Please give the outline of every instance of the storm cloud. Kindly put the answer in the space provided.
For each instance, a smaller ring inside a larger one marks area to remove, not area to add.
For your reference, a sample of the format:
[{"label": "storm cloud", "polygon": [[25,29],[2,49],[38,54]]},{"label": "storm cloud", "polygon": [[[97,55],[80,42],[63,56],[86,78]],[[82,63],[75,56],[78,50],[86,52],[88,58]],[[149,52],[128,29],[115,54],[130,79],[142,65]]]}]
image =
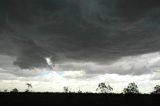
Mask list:
[{"label": "storm cloud", "polygon": [[81,0],[74,1],[76,0],[1,0],[0,3],[0,54],[9,56],[17,58],[13,63],[23,69],[30,69],[36,67],[46,67],[48,66],[45,58],[50,57],[53,62],[67,62],[71,61],[82,62],[93,62],[97,64],[103,64],[108,63],[126,56],[132,56],[154,52],[160,51],[160,14],[160,0]]}]

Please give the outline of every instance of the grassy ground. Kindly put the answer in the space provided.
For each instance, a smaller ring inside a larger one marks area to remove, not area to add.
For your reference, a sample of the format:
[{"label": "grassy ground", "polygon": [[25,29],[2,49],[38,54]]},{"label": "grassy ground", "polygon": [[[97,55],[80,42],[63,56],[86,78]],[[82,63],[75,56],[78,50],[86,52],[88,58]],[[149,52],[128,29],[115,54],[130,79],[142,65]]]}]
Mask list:
[{"label": "grassy ground", "polygon": [[62,106],[62,105],[67,106],[65,105],[72,106],[113,106],[125,106],[123,105],[130,106],[158,106],[159,103],[160,105],[160,95],[132,95],[114,94],[99,94],[83,93],[85,94],[80,93],[76,94],[77,93],[0,93],[0,106],[11,106],[15,105],[15,106],[19,105],[24,106]]}]

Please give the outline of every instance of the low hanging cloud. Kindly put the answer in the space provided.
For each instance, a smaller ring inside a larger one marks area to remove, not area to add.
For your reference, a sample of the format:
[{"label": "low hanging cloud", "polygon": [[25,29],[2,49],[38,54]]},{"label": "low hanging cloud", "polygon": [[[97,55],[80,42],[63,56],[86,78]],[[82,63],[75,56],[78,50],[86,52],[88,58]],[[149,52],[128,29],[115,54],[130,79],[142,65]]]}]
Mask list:
[{"label": "low hanging cloud", "polygon": [[9,56],[17,58],[13,63],[23,69],[31,69],[35,67],[48,67],[46,60],[47,57],[51,57],[53,62],[57,63],[70,62],[92,62],[96,64],[105,64],[127,56],[132,56],[154,52],[160,51],[160,35],[159,37],[160,29],[159,25],[160,23],[160,1],[156,0],[82,0],[78,1],[72,0],[14,0],[7,0],[3,1],[0,1],[0,54]]},{"label": "low hanging cloud", "polygon": [[91,62],[87,62],[75,63],[77,62],[71,63],[67,63],[67,62],[63,64],[56,64],[53,70],[66,71],[73,71],[71,72],[78,71],[85,72],[85,75],[83,77],[86,75],[92,77],[96,75],[112,74],[125,75],[131,75],[135,76],[144,75],[152,75],[153,73],[155,74],[157,73],[159,75],[158,73],[160,72],[160,53],[158,52],[156,53],[152,53],[143,55],[135,56],[130,56],[122,58],[111,64],[98,64]]}]

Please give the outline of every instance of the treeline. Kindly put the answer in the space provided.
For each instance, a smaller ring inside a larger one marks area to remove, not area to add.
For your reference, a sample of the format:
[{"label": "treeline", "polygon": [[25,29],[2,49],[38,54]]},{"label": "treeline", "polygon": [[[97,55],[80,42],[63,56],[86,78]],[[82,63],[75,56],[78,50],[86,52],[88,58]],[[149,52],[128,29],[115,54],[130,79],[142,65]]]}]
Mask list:
[{"label": "treeline", "polygon": [[[139,92],[139,89],[137,85],[135,84],[137,83],[132,82],[134,83],[129,83],[127,87],[122,90],[124,91],[120,94],[141,94],[141,92]],[[108,93],[112,94],[115,93],[111,91],[113,91],[113,89],[109,84],[107,85],[103,82],[101,83],[99,83],[97,88],[96,89],[97,93]],[[79,89],[78,92],[72,92],[70,88],[68,86],[64,86],[63,89],[64,93],[92,93],[90,92],[84,92]],[[155,89],[150,93],[153,94],[160,94],[160,85],[156,85],[153,89]],[[28,83],[26,83],[27,89],[23,92],[32,92],[32,84]],[[15,88],[10,91],[11,92],[18,92],[20,91],[16,88]],[[3,92],[9,92],[6,88]]]},{"label": "treeline", "polygon": [[[141,94],[141,92],[139,90],[137,85],[135,84],[137,83],[132,82],[134,83],[129,83],[127,87],[122,90],[124,91],[120,94]],[[115,93],[111,91],[113,91],[113,89],[110,85],[106,85],[103,81],[102,83],[99,83],[97,89],[96,88],[97,93],[111,93]],[[154,90],[150,93],[153,94],[160,94],[160,85],[156,85],[154,88]],[[66,93],[70,93],[71,91],[70,92],[69,87],[64,87],[64,92]],[[78,93],[82,93],[81,89],[80,91],[79,89]]]}]

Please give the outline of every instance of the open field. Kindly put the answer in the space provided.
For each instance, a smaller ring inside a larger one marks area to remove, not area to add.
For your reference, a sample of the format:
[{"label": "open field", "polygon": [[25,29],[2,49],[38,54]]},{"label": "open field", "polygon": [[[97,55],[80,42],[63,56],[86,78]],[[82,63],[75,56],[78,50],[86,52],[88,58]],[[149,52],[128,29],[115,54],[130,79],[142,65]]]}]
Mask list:
[{"label": "open field", "polygon": [[70,105],[77,106],[117,106],[121,106],[119,105],[125,106],[123,105],[130,106],[155,106],[159,104],[160,104],[160,95],[132,95],[114,94],[96,94],[86,93],[82,94],[70,93],[0,93],[0,106],[6,106],[6,105],[10,106],[14,105],[29,106],[42,106],[40,105],[47,106],[58,106],[67,105],[72,106]]}]

